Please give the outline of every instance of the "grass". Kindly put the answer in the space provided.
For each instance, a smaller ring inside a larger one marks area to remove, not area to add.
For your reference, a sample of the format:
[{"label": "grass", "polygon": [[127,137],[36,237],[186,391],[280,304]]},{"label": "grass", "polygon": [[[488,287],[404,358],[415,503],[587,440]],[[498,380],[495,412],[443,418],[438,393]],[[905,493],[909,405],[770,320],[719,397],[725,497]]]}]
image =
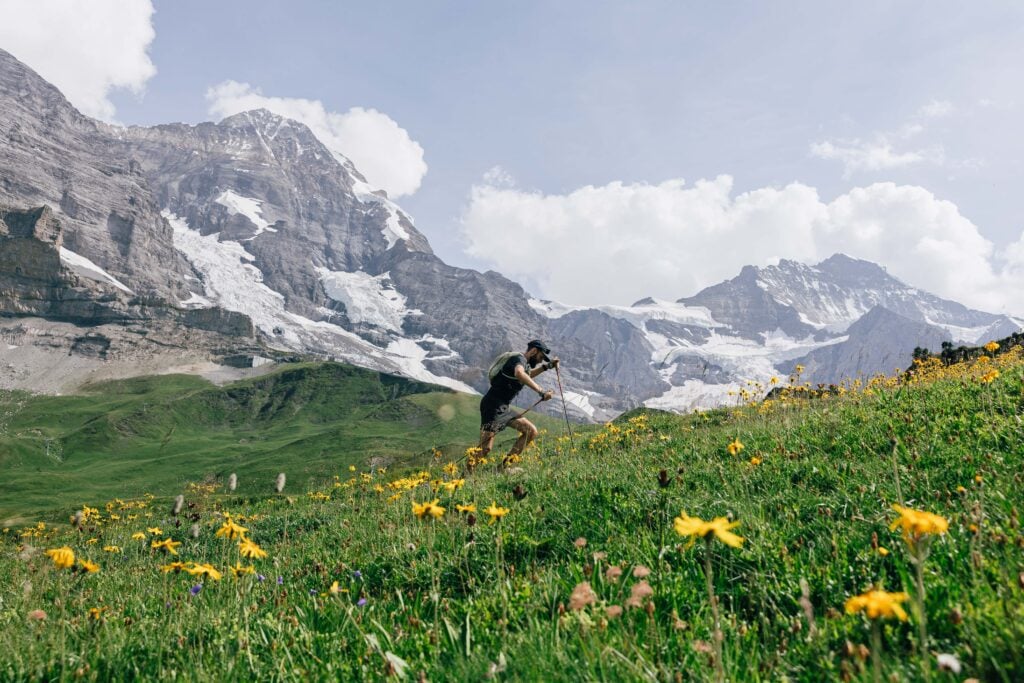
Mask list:
[{"label": "grass", "polygon": [[284,471],[301,488],[355,465],[362,468],[422,464],[430,459],[432,449],[460,454],[479,427],[478,398],[441,389],[436,386],[334,363],[290,365],[272,374],[219,387],[197,377],[174,375],[115,381],[91,386],[81,395],[52,397],[9,394],[0,401],[0,526],[8,526],[49,513],[82,504],[95,505],[115,497],[138,497],[145,493],[180,489],[190,481],[224,479],[234,471],[250,493],[270,493],[276,473]]},{"label": "grass", "polygon": [[[334,477],[291,483],[281,496],[268,492],[271,477],[244,479],[233,495],[216,482],[182,487],[185,470],[152,498],[97,506],[80,532],[61,525],[10,529],[0,547],[0,679],[384,680],[714,680],[720,669],[729,680],[872,680],[872,655],[878,655],[885,680],[1024,680],[1024,541],[1019,524],[1024,466],[1024,365],[1020,351],[940,369],[921,381],[880,380],[836,396],[806,401],[795,391],[786,399],[683,417],[643,410],[578,435],[575,452],[554,430],[510,473],[494,473],[486,464],[459,484],[448,452],[421,473],[379,472],[360,457],[356,473],[337,466]],[[913,605],[920,593],[908,543],[891,526],[899,503],[948,519],[948,532],[934,537],[922,572],[925,630]],[[205,401],[189,415],[213,424],[246,424],[263,410],[291,413],[288,399],[261,388],[261,401]],[[873,587],[910,593],[909,618],[874,622],[844,612],[846,600]],[[672,524],[681,511],[706,520],[721,516],[740,522],[741,548],[679,537]],[[212,564],[226,575],[219,581],[159,569],[170,560],[151,548],[152,538],[180,540],[179,560]],[[236,543],[214,536],[228,514],[248,528],[249,537],[269,553],[266,559],[240,560]],[[102,566],[98,574],[60,570],[37,549],[64,546]],[[416,519],[410,505],[435,500],[447,510],[440,519]],[[716,661],[709,587],[720,610],[722,659]],[[964,667],[960,677],[937,670],[937,653],[955,654]],[[187,501],[181,525],[169,514],[170,499],[182,491]],[[106,425],[92,436],[75,416],[77,439],[111,438]],[[239,560],[259,573],[233,579],[226,568]],[[426,414],[437,408],[438,394],[414,394]],[[484,509],[494,501],[510,512],[491,524]],[[300,418],[307,427],[333,415],[326,407]],[[132,422],[136,435],[160,415],[151,410]],[[456,512],[456,504],[476,504],[473,515]],[[731,456],[726,447],[739,441],[743,450]],[[198,523],[198,539],[186,532]]]}]

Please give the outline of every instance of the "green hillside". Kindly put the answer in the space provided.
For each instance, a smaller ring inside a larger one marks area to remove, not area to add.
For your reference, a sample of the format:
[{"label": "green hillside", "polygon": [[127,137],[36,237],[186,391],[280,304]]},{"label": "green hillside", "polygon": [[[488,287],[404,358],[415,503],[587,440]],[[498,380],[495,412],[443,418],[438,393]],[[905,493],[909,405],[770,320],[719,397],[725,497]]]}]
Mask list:
[{"label": "green hillside", "polygon": [[249,493],[270,493],[276,473],[284,471],[302,489],[355,465],[360,468],[424,465],[433,449],[460,453],[475,441],[479,428],[478,397],[447,391],[440,387],[334,363],[290,365],[271,374],[219,387],[194,376],[172,375],[116,381],[90,386],[81,395],[54,397],[8,394],[0,399],[0,523],[9,525],[29,516],[85,503],[95,505],[114,497],[136,497],[148,492],[166,495],[191,481],[222,480],[235,471]]},{"label": "green hillside", "polygon": [[[215,485],[181,487],[189,474],[176,468],[155,501],[115,501],[87,512],[80,531],[65,524],[11,527],[0,542],[0,678],[15,680],[191,680],[670,681],[691,680],[808,681],[1024,681],[1024,540],[1019,521],[1024,502],[1024,352],[1020,348],[945,367],[937,358],[920,363],[913,375],[877,380],[814,396],[794,380],[772,400],[687,417],[640,411],[577,435],[575,450],[555,431],[508,473],[496,473],[488,462],[468,476],[455,464],[455,452],[429,462],[421,473],[399,478],[361,465],[350,473],[342,455],[313,490],[291,479],[282,495],[267,494],[267,476],[243,479],[234,495]],[[166,429],[144,426],[167,418],[228,421],[232,440],[263,411],[281,415],[272,437],[283,448],[290,430],[319,444],[313,417],[301,417],[273,391],[248,382],[237,400],[198,385],[188,406],[120,410],[110,392],[103,394],[119,418],[95,427],[73,410],[66,431],[83,443],[164,437]],[[405,399],[428,414],[437,407],[438,394],[413,394]],[[168,500],[179,491],[186,497],[181,517],[171,516]],[[230,539],[238,523],[251,543]],[[961,673],[940,671],[953,657]],[[307,415],[333,415],[328,405]],[[252,542],[268,555],[253,558]],[[379,398],[383,384],[365,392]]]}]

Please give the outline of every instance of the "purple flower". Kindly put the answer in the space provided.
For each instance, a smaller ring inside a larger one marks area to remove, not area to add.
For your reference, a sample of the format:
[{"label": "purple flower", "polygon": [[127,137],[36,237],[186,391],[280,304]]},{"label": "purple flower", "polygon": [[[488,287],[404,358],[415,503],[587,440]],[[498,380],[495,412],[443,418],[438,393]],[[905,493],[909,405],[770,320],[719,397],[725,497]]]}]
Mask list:
[{"label": "purple flower", "polygon": [[309,589],[309,594],[312,595],[316,595],[317,593],[318,592],[314,589]]},{"label": "purple flower", "polygon": [[352,575],[354,579],[361,579],[362,575],[361,571],[357,570],[355,570]]},{"label": "purple flower", "polygon": [[357,602],[357,606],[361,607],[366,605],[368,600],[364,598],[360,598]]},{"label": "purple flower", "polygon": [[261,574],[257,574],[257,580],[262,583],[263,582],[267,579],[266,578],[265,576]]},{"label": "purple flower", "polygon": [[202,584],[197,584],[190,589],[190,595],[195,596],[199,594],[203,587]]},{"label": "purple flower", "polygon": [[279,585],[283,585],[283,576],[278,576],[277,579],[277,584]]},{"label": "purple flower", "polygon": [[169,601],[165,603],[165,608],[170,609],[171,607],[171,601],[170,603]]}]

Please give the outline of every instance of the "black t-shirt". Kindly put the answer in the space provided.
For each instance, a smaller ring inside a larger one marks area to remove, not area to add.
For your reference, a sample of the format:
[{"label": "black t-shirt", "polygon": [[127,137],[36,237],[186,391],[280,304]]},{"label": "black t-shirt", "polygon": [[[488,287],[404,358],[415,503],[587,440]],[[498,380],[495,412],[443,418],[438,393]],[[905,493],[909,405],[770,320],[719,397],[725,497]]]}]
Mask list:
[{"label": "black t-shirt", "polygon": [[515,376],[516,367],[521,365],[528,371],[529,367],[526,357],[522,353],[508,359],[491,382],[490,387],[484,398],[499,405],[510,404],[524,386]]}]

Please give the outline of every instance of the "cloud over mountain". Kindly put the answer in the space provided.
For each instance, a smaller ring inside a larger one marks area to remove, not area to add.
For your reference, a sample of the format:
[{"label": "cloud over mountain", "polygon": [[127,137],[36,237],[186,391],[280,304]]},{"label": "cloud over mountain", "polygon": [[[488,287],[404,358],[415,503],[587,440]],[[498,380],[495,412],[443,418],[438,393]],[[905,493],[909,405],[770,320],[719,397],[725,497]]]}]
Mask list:
[{"label": "cloud over mountain", "polygon": [[423,148],[411,138],[408,132],[387,115],[374,109],[354,107],[343,113],[328,111],[321,101],[301,98],[275,97],[264,95],[260,88],[230,80],[207,89],[210,115],[224,117],[244,111],[262,108],[306,124],[327,147],[351,160],[371,185],[386,190],[392,198],[416,193],[427,170]]},{"label": "cloud over mountain", "polygon": [[1021,314],[1024,300],[1024,239],[1001,254],[953,204],[920,187],[882,183],[854,188],[830,201],[823,201],[815,188],[801,183],[734,194],[732,177],[724,175],[688,186],[679,178],[657,184],[613,182],[600,187],[586,186],[565,194],[544,194],[484,181],[473,187],[461,220],[467,251],[510,276],[535,284],[537,295],[574,304],[625,303],[648,296],[676,299],[729,276],[746,264],[768,265],[782,257],[811,262],[839,252],[885,265],[892,274],[910,284],[979,308]]},{"label": "cloud over mountain", "polygon": [[114,120],[116,109],[108,96],[113,89],[125,89],[139,94],[156,71],[147,51],[156,35],[152,23],[154,9],[150,0],[127,2],[120,0],[4,0],[0,5],[0,45],[59,88],[72,103],[85,114],[108,121]]}]

